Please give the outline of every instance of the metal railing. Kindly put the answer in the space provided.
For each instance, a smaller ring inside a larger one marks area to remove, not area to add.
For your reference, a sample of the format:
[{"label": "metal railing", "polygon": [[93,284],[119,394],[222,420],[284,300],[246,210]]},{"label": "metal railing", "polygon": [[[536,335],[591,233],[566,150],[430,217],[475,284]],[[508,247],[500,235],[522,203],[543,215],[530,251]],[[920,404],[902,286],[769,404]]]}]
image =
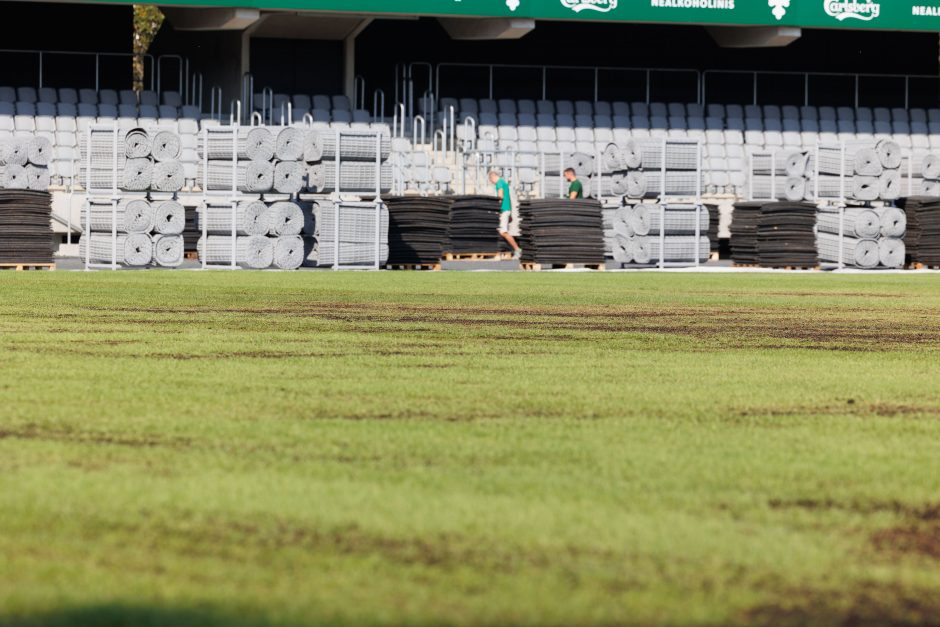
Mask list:
[{"label": "metal railing", "polygon": [[[593,101],[599,101],[603,83],[601,74],[607,72],[640,73],[644,76],[645,102],[652,102],[653,80],[659,74],[684,74],[695,81],[694,91],[690,89],[688,102],[698,102],[702,91],[701,74],[698,70],[685,68],[642,68],[599,66],[520,65],[510,64],[440,63],[435,68],[432,92],[439,96],[443,93],[441,87],[441,78],[442,70],[453,69],[461,70],[472,69],[486,69],[488,73],[488,99],[494,99],[499,97],[495,74],[497,70],[537,70],[541,75],[539,92],[543,100],[549,99],[549,71],[574,71],[591,73],[593,85]],[[408,80],[413,80],[413,76],[409,73]]]},{"label": "metal railing", "polygon": [[[929,75],[862,74],[818,72],[765,71],[723,70],[706,70],[701,73],[701,91],[699,102],[705,104],[710,103],[708,89],[710,81],[722,76],[729,77],[740,76],[750,83],[751,104],[756,105],[762,104],[760,85],[762,79],[769,80],[787,77],[798,79],[802,86],[802,104],[808,106],[813,104],[813,94],[812,85],[813,79],[850,79],[853,85],[851,99],[847,99],[845,106],[864,107],[863,97],[864,93],[863,84],[866,79],[899,81],[899,87],[903,86],[903,102],[899,102],[896,106],[910,108],[912,80],[935,80],[940,87],[940,77]],[[767,100],[766,104],[779,104]],[[882,94],[885,89],[877,89]],[[830,94],[835,90],[827,89]],[[831,86],[832,80],[827,81]]]},{"label": "metal railing", "polygon": [[[29,50],[0,49],[0,58],[15,55],[35,56],[37,63],[37,74],[36,87],[41,88],[48,86],[45,80],[44,64],[49,58],[58,56],[91,58],[94,64],[93,73],[95,90],[100,92],[101,64],[102,58],[124,58],[130,61],[138,57],[142,57],[144,61],[145,76],[149,76],[149,90],[155,90],[156,82],[156,61],[154,56],[149,54],[139,55],[132,53],[104,52]],[[4,59],[4,64],[9,64],[9,60]]]}]

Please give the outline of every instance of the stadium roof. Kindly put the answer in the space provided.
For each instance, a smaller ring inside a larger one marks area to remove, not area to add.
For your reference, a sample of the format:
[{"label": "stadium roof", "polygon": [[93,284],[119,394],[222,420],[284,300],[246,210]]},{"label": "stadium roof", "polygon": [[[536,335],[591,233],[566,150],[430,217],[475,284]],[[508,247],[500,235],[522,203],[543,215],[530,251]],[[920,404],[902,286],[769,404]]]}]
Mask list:
[{"label": "stadium roof", "polygon": [[[425,16],[486,17],[614,22],[633,22],[760,26],[785,26],[819,28],[940,31],[940,4],[934,0],[742,0],[291,0],[162,0],[154,4],[199,7],[239,7],[269,10],[319,11],[349,14],[407,17]],[[118,3],[124,0],[104,0]]]}]

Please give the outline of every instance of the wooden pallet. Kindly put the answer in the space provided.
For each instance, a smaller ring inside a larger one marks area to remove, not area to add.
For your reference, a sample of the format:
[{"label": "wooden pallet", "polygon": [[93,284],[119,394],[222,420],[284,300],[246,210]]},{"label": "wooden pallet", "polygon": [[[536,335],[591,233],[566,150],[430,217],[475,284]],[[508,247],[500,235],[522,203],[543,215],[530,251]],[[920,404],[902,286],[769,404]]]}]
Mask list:
[{"label": "wooden pallet", "polygon": [[550,264],[528,263],[522,263],[521,266],[524,271],[566,270],[585,269],[600,271],[604,271],[606,268],[605,264],[575,264],[571,263],[565,264]]},{"label": "wooden pallet", "polygon": [[196,251],[188,251],[184,253],[184,259],[194,261],[198,261],[199,259],[198,252]]},{"label": "wooden pallet", "polygon": [[732,267],[737,268],[747,268],[770,269],[797,270],[808,270],[819,271],[821,266],[779,266],[777,267],[763,266],[756,264],[739,264],[735,263]]},{"label": "wooden pallet", "polygon": [[391,270],[401,270],[424,271],[441,271],[441,263],[435,264],[390,264],[386,265],[386,269]]},{"label": "wooden pallet", "polygon": [[494,253],[444,253],[444,260],[449,261],[503,261],[512,260],[512,253],[508,252],[498,252]]},{"label": "wooden pallet", "polygon": [[21,271],[32,270],[46,270],[53,271],[57,268],[55,263],[0,263],[0,269]]},{"label": "wooden pallet", "polygon": [[940,269],[940,266],[933,266],[924,264],[919,262],[908,264],[903,268],[910,270],[936,270]]},{"label": "wooden pallet", "polygon": [[719,254],[716,250],[716,252],[711,252],[709,256],[709,261],[719,261]]}]

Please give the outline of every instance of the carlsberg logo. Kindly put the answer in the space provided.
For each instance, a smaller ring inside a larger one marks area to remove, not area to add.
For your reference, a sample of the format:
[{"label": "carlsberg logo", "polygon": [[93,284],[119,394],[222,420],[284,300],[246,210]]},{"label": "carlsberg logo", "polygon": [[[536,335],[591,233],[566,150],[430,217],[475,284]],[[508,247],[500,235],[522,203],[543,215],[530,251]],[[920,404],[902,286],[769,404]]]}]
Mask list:
[{"label": "carlsberg logo", "polygon": [[565,7],[577,13],[587,10],[591,10],[601,12],[608,12],[617,8],[618,0],[561,0],[561,4]]},{"label": "carlsberg logo", "polygon": [[826,13],[840,21],[848,19],[856,19],[864,21],[869,21],[877,18],[880,14],[880,5],[870,0],[860,2],[857,0],[824,0],[824,5]]}]

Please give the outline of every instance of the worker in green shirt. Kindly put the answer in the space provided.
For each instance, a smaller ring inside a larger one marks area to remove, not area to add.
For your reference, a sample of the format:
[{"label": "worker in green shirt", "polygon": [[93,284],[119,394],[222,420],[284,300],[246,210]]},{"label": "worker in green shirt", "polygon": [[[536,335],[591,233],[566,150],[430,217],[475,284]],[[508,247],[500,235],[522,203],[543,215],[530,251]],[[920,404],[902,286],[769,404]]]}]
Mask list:
[{"label": "worker in green shirt", "polygon": [[569,182],[568,197],[570,199],[579,199],[583,198],[583,185],[577,178],[576,171],[572,168],[567,168],[564,172],[564,177]]},{"label": "worker in green shirt", "polygon": [[511,220],[511,210],[512,210],[509,185],[496,170],[489,171],[489,180],[495,186],[496,194],[500,201],[500,218],[498,230],[499,233],[510,245],[514,250],[513,259],[519,259],[522,253],[522,249],[518,245],[515,239],[509,232],[509,224]]}]

